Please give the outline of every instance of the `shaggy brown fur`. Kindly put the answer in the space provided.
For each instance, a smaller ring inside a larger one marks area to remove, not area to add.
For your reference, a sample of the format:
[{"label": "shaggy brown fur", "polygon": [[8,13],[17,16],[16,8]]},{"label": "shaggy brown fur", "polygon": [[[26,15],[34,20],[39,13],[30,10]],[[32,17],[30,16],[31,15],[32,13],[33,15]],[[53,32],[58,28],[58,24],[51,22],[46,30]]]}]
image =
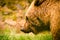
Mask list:
[{"label": "shaggy brown fur", "polygon": [[33,1],[30,6],[28,10],[27,11],[26,16],[25,14],[26,18],[26,22],[24,23],[24,27],[22,28],[25,29],[21,31],[27,32],[31,31],[35,33],[39,33],[39,32],[44,30],[48,30],[49,28],[50,27],[53,38],[53,40],[60,40],[60,0],[33,0]]}]

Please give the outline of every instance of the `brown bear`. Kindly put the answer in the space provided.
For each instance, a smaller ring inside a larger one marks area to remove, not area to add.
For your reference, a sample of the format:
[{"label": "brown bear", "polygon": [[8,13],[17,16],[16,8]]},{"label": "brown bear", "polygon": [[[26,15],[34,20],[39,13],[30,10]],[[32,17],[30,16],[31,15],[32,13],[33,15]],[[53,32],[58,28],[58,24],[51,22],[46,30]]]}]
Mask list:
[{"label": "brown bear", "polygon": [[53,39],[54,40],[60,40],[60,0],[33,0],[33,1],[30,6],[25,15],[26,19],[25,18],[25,22],[21,29],[22,31],[27,32],[39,33],[41,31],[47,30],[51,30],[52,35]]}]

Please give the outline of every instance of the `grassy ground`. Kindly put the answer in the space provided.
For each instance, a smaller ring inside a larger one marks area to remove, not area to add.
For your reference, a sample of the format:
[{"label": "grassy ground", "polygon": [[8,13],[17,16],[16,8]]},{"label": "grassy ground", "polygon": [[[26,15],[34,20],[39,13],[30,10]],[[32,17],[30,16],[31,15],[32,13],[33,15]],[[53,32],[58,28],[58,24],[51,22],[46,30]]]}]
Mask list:
[{"label": "grassy ground", "polygon": [[8,34],[0,35],[0,40],[52,40],[52,37],[50,33],[42,33],[35,35],[31,33],[32,34]]}]

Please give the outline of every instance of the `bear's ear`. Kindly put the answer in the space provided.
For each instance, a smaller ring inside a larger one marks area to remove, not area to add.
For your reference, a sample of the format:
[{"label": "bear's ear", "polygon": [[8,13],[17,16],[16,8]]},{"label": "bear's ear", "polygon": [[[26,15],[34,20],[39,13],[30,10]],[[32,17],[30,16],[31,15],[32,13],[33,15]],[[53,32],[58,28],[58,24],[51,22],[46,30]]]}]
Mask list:
[{"label": "bear's ear", "polygon": [[35,1],[34,5],[37,6],[41,5],[45,0],[35,0]]}]

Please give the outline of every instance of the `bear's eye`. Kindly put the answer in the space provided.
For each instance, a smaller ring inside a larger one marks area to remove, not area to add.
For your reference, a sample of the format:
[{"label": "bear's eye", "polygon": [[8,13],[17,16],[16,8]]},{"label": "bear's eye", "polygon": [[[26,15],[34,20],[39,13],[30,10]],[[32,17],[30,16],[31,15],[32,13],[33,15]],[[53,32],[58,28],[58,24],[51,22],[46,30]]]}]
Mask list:
[{"label": "bear's eye", "polygon": [[44,1],[45,0],[36,0],[34,5],[37,6],[41,5]]}]

